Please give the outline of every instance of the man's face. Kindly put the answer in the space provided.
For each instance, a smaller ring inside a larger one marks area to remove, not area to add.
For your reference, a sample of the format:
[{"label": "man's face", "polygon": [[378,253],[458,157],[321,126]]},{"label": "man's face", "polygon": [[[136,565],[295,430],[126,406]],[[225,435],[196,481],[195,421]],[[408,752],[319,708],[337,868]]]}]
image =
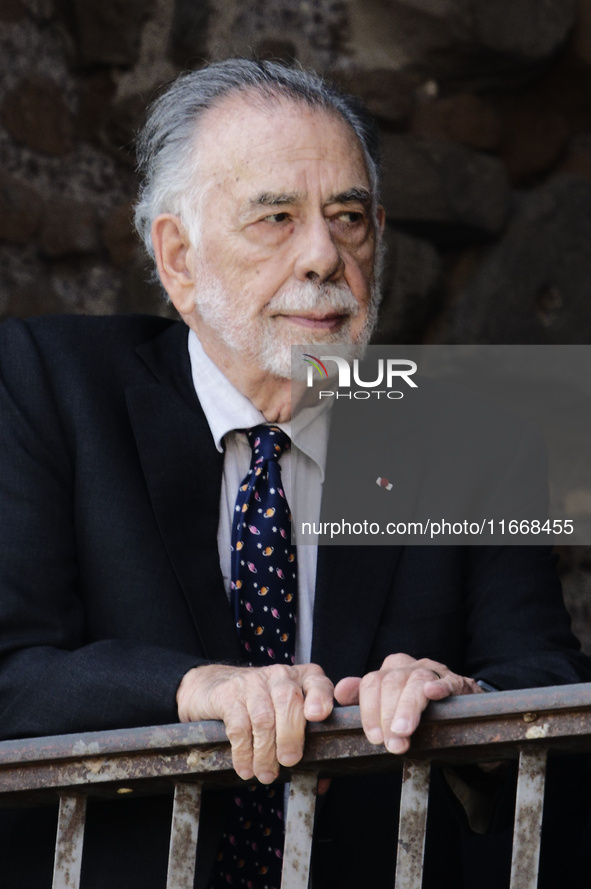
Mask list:
[{"label": "man's face", "polygon": [[375,318],[374,276],[376,236],[369,181],[361,149],[352,131],[337,116],[284,99],[267,108],[236,95],[207,113],[199,132],[199,179],[206,189],[201,207],[198,243],[193,250],[196,307],[188,320],[212,358],[232,378],[250,370],[261,370],[288,378],[292,344],[367,343]]}]

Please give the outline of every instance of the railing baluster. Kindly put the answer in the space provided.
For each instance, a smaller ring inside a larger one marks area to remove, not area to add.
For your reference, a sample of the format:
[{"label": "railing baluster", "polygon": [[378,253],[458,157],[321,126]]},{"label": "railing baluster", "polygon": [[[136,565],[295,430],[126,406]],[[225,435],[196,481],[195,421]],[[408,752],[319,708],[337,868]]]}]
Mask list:
[{"label": "railing baluster", "polygon": [[510,889],[536,889],[538,881],[539,860],[547,753],[546,749],[521,750],[520,756],[515,815]]},{"label": "railing baluster", "polygon": [[201,783],[177,782],[175,786],[174,801],[171,829],[168,869],[166,889],[193,889],[196,863],[196,854],[201,798]]},{"label": "railing baluster", "polygon": [[86,797],[80,795],[60,796],[60,801],[54,863],[54,867],[52,889],[78,889],[80,881],[86,810]]},{"label": "railing baluster", "polygon": [[312,842],[312,833],[316,800],[318,777],[317,772],[292,772],[289,799],[287,813],[285,843],[281,889],[307,889],[308,885]]},{"label": "railing baluster", "polygon": [[430,771],[430,763],[426,761],[408,761],[404,762],[401,799],[395,888],[400,889],[422,889],[423,866],[429,787]]}]

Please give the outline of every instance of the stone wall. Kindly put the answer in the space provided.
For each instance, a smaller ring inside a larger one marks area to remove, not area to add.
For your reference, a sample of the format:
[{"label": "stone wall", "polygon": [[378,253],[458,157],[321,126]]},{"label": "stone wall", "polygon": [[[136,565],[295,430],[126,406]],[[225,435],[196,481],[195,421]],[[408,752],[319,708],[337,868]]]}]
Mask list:
[{"label": "stone wall", "polygon": [[[153,282],[130,224],[131,204],[136,188],[133,139],[146,104],[159,85],[186,69],[232,54],[294,59],[324,72],[346,88],[363,96],[381,123],[385,147],[383,196],[388,214],[384,309],[378,342],[587,343],[591,338],[587,290],[591,267],[591,0],[494,0],[249,0],[2,0],[0,14],[0,317],[51,312],[171,312]],[[567,595],[579,629],[591,651],[591,558],[586,550],[562,551]]]}]

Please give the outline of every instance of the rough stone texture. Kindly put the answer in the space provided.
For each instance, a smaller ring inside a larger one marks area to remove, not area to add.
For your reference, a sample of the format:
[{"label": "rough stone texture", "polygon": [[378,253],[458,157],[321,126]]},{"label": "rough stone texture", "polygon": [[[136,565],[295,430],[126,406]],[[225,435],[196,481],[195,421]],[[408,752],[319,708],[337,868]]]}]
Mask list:
[{"label": "rough stone texture", "polygon": [[126,202],[115,207],[108,215],[104,222],[102,233],[102,237],[112,263],[117,267],[123,267],[132,262],[138,251],[138,240],[133,227],[132,217],[133,213],[133,202]]},{"label": "rough stone texture", "polygon": [[17,317],[21,318],[46,314],[58,314],[63,312],[63,305],[53,290],[49,279],[40,277],[34,283],[24,284],[12,290],[2,308],[3,317]]},{"label": "rough stone texture", "polygon": [[499,103],[498,107],[503,121],[503,136],[500,152],[501,157],[504,161],[511,181],[517,185],[533,181],[552,168],[561,156],[566,146],[569,134],[567,126],[561,111],[546,107],[541,104],[537,107],[530,102],[526,108],[511,101],[507,103]]},{"label": "rough stone texture", "polygon": [[207,55],[208,24],[210,13],[210,6],[207,0],[176,0],[170,36],[170,53],[173,59],[183,67],[193,67]]},{"label": "rough stone texture", "polygon": [[106,262],[97,257],[70,257],[52,263],[49,277],[51,287],[60,303],[62,312],[99,315],[104,314],[112,314],[119,309],[122,286],[121,275]]},{"label": "rough stone texture", "polygon": [[66,155],[71,151],[73,143],[72,121],[71,114],[62,99],[58,86],[50,80],[42,80],[36,76],[22,80],[15,89],[6,96],[0,110],[2,121],[12,137],[32,150],[58,156]]},{"label": "rough stone texture", "polygon": [[[547,0],[541,4],[538,0],[497,0],[493,3],[483,3],[479,0],[470,0],[471,30],[475,37],[481,41],[482,46],[502,54],[508,54],[520,59],[538,60],[548,58],[566,38],[575,21],[577,9],[577,0]],[[465,5],[457,3],[458,8]]]},{"label": "rough stone texture", "polygon": [[111,104],[116,92],[116,84],[112,73],[107,70],[101,70],[81,79],[77,111],[74,123],[76,136],[83,140],[100,144],[104,137],[105,126],[111,115]]},{"label": "rough stone texture", "polygon": [[43,23],[49,20],[53,17],[55,10],[54,0],[22,0],[23,3],[32,16],[40,22]]},{"label": "rough stone texture", "polygon": [[211,0],[212,14],[209,25],[209,56],[217,59],[232,55],[250,56],[269,40],[290,41],[295,48],[295,56],[303,65],[326,69],[340,60],[349,29],[349,12],[345,0],[272,0],[252,0],[247,4],[238,3],[233,0]]},{"label": "rough stone texture", "polygon": [[591,0],[579,0],[578,7],[577,24],[571,42],[571,50],[574,56],[581,61],[587,64],[591,64]]},{"label": "rough stone texture", "polygon": [[27,13],[26,9],[20,1],[21,0],[3,0],[3,2],[0,6],[0,22],[9,23],[17,22],[23,19]]},{"label": "rough stone texture", "polygon": [[476,95],[469,93],[461,93],[430,101],[424,101],[417,106],[409,126],[409,131],[415,135],[440,138],[476,149],[487,151],[493,151],[498,148],[501,141],[502,131],[501,121],[491,105]]},{"label": "rough stone texture", "polygon": [[146,97],[141,95],[132,95],[112,103],[109,115],[105,120],[101,129],[101,142],[120,163],[135,167],[134,140],[144,118],[146,107]]},{"label": "rough stone texture", "polygon": [[47,264],[40,255],[36,245],[30,244],[24,246],[5,242],[0,245],[2,260],[0,264],[0,317],[11,315],[20,316],[20,305],[36,309],[29,314],[41,314],[45,312],[45,300],[51,301],[49,294],[50,286],[47,273]]},{"label": "rough stone texture", "polygon": [[393,70],[380,68],[367,70],[357,69],[347,71],[337,69],[330,74],[340,88],[362,98],[373,115],[385,124],[402,124],[407,121],[415,107],[420,80],[406,76]]},{"label": "rough stone texture", "polygon": [[561,171],[585,178],[591,180],[591,132],[590,134],[577,137],[571,141],[565,158],[561,167]]},{"label": "rough stone texture", "polygon": [[62,198],[57,198],[51,202],[46,213],[41,234],[41,243],[44,253],[50,257],[61,257],[73,254],[84,254],[97,252],[99,247],[98,232],[98,219],[95,209],[89,204]]},{"label": "rough stone texture", "polygon": [[13,176],[0,172],[0,238],[17,244],[27,244],[40,227],[43,207],[43,202],[38,192],[25,182]]},{"label": "rough stone texture", "polygon": [[119,300],[116,305],[116,312],[133,312],[153,314],[176,319],[178,315],[176,311],[165,295],[161,285],[153,279],[153,270],[141,253],[134,258],[131,264],[127,264],[121,271],[122,288]]},{"label": "rough stone texture", "polygon": [[291,63],[297,59],[297,49],[292,40],[275,37],[264,38],[257,43],[256,50],[256,55],[260,60],[282,61]]},{"label": "rough stone texture", "polygon": [[521,74],[524,69],[549,58],[564,41],[575,20],[577,0],[549,0],[542,4],[533,0],[497,0],[488,4],[480,0],[396,0],[386,3],[382,0],[366,0],[349,4],[350,55],[359,66],[391,67],[397,70],[418,72],[434,78],[477,78],[489,83],[496,82],[509,74]]},{"label": "rough stone texture", "polygon": [[372,340],[375,344],[402,343],[412,343],[421,341],[424,329],[441,298],[442,284],[442,263],[438,252],[429,242],[411,236],[387,226],[384,234],[386,249],[382,291],[383,296],[378,329]]},{"label": "rough stone texture", "polygon": [[138,59],[142,25],[150,13],[153,5],[152,0],[73,0],[73,6],[77,31],[77,39],[82,63],[86,65],[98,64],[132,66]]},{"label": "rough stone texture", "polygon": [[591,183],[578,177],[561,175],[520,198],[520,206],[501,241],[489,251],[473,278],[465,287],[451,314],[451,320],[441,334],[443,341],[479,343],[587,343],[591,338],[591,314],[589,310],[589,281],[591,277]]},{"label": "rough stone texture", "polygon": [[389,135],[384,140],[384,175],[382,195],[388,218],[393,223],[409,226],[415,231],[447,241],[497,233],[503,225],[507,215],[509,191],[504,167],[499,160],[452,143],[410,135]]}]

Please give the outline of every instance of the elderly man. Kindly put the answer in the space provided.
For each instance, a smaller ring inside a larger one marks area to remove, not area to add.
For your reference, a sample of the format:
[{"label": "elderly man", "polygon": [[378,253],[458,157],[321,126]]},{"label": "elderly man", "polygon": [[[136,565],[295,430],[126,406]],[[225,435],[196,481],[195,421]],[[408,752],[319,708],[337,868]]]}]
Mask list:
[{"label": "elderly man", "polygon": [[[345,344],[361,350],[373,331],[377,301],[376,266],[385,213],[378,201],[378,146],[372,123],[358,104],[302,70],[233,59],[181,77],[155,104],[139,143],[143,183],[136,219],[164,288],[185,323],[151,318],[68,318],[9,323],[2,328],[0,347],[1,402],[0,515],[3,529],[0,568],[0,732],[6,738],[214,718],[225,721],[237,774],[271,786],[281,765],[294,766],[302,755],[306,721],[324,720],[334,705],[360,703],[366,737],[397,755],[403,753],[428,701],[481,690],[478,681],[502,688],[582,681],[591,675],[570,631],[549,555],[544,549],[359,547],[354,551],[290,546],[288,501],[295,513],[318,502],[324,462],[305,437],[292,443],[305,467],[307,486],[290,491],[291,344]],[[325,798],[317,830],[315,886],[390,886],[393,855],[387,849],[392,783],[334,781]],[[90,807],[83,887],[164,885],[168,801]],[[213,800],[200,885],[278,886],[278,873],[258,857],[257,843],[239,857],[218,836],[245,828],[241,814]],[[35,812],[10,816],[10,848],[3,856],[5,887],[50,886],[51,816]],[[286,542],[268,583],[244,592],[270,546],[250,556],[248,528],[237,515],[256,507],[255,499],[282,516],[271,529]],[[257,601],[267,594],[283,630],[269,628]],[[366,844],[362,864],[346,860],[352,837]],[[22,856],[33,830],[39,830],[38,855]],[[275,823],[271,856],[280,861],[282,839]],[[272,632],[277,644],[257,646],[254,636]],[[277,792],[274,805],[257,796],[257,808],[277,814]]]}]

